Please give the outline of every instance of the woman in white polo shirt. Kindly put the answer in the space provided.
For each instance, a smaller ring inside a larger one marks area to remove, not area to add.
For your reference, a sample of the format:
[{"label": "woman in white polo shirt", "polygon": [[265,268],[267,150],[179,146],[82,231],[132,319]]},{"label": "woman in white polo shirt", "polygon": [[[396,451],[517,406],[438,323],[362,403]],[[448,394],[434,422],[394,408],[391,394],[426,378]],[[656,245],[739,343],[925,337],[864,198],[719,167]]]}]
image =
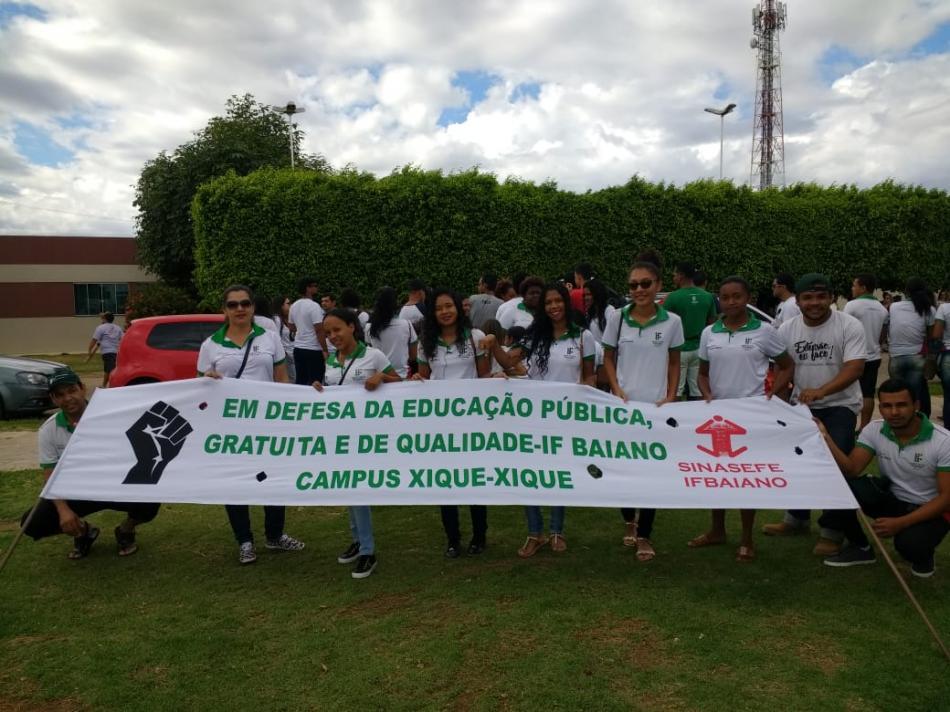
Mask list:
[{"label": "woman in white polo shirt", "polygon": [[[335,387],[347,385],[362,385],[367,391],[374,391],[383,383],[401,381],[385,356],[380,350],[365,344],[362,338],[362,331],[357,314],[349,308],[336,308],[327,313],[324,319],[324,327],[327,338],[334,344],[336,350],[328,357],[323,384],[314,381],[313,387],[322,392],[325,387]],[[357,563],[351,573],[353,578],[360,579],[370,576],[377,566],[370,506],[350,506],[349,513],[352,541],[349,547],[339,555],[337,561],[342,564]]]},{"label": "woman in white polo shirt", "polygon": [[382,351],[399,376],[404,379],[409,376],[410,365],[415,363],[417,358],[417,336],[411,321],[397,317],[399,310],[395,288],[383,287],[377,293],[372,312],[365,329],[366,343]]},{"label": "woman in white polo shirt", "polygon": [[[485,335],[480,329],[471,329],[464,315],[461,296],[452,290],[442,288],[434,291],[430,309],[426,313],[423,325],[420,350],[418,354],[419,370],[413,379],[452,380],[490,377],[490,361],[484,347]],[[461,536],[459,520],[459,509],[457,505],[442,505],[440,509],[442,522],[448,543],[445,552],[446,558],[457,558],[461,553]],[[482,554],[486,545],[487,525],[487,505],[469,505],[473,532],[467,552],[472,555]]]},{"label": "woman in white polo shirt", "polygon": [[905,289],[906,299],[898,302],[893,302],[888,309],[889,374],[890,378],[901,378],[909,383],[917,396],[922,412],[929,417],[931,413],[931,407],[929,391],[924,374],[925,356],[923,355],[924,347],[931,335],[935,319],[935,312],[933,294],[920,278],[912,278],[907,281]]},{"label": "woman in white polo shirt", "polygon": [[[547,284],[542,292],[541,305],[523,341],[507,352],[495,346],[494,341],[490,341],[495,358],[506,368],[513,367],[523,359],[528,363],[528,378],[534,380],[595,385],[595,363],[596,343],[590,331],[579,326],[582,316],[573,310],[568,290],[561,284]],[[563,534],[565,507],[555,506],[551,508],[548,537],[543,536],[543,515],[539,506],[525,506],[528,529],[526,542],[518,551],[519,557],[528,558],[549,543],[553,552],[566,552],[567,544]]]},{"label": "woman in white polo shirt", "polygon": [[[267,330],[254,323],[254,297],[251,289],[243,285],[232,285],[224,291],[223,299],[224,325],[204,341],[200,347],[197,366],[198,375],[216,378],[228,377],[259,381],[288,383],[284,349],[276,331]],[[285,506],[264,506],[265,522],[266,548],[278,551],[296,551],[304,548],[304,543],[284,533]],[[256,560],[248,505],[226,505],[227,515],[239,547],[239,564],[250,564]]]},{"label": "woman in white polo shirt", "polygon": [[[602,342],[605,352],[605,369],[612,393],[625,400],[654,403],[658,406],[675,400],[679,377],[680,350],[685,340],[681,319],[655,303],[657,293],[662,287],[659,268],[651,262],[641,261],[634,264],[629,275],[630,304],[612,314],[608,320]],[[656,511],[652,509],[640,509],[638,519],[634,508],[622,508],[621,513],[626,524],[623,545],[636,548],[638,561],[650,561],[656,554],[650,538]]]},{"label": "woman in white polo shirt", "polygon": [[[722,318],[704,329],[700,338],[698,353],[700,364],[698,380],[699,389],[705,400],[766,396],[765,385],[770,359],[776,361],[772,391],[786,397],[794,368],[794,361],[786,352],[785,344],[777,330],[762,322],[747,309],[751,292],[747,280],[737,276],[729,276],[721,282],[719,296]],[[696,548],[725,543],[726,538],[725,521],[725,510],[718,509],[711,512],[712,524],[710,530],[688,541],[688,547]],[[752,535],[755,515],[755,509],[741,509],[742,533],[736,560],[742,562],[752,561],[755,555]]]}]

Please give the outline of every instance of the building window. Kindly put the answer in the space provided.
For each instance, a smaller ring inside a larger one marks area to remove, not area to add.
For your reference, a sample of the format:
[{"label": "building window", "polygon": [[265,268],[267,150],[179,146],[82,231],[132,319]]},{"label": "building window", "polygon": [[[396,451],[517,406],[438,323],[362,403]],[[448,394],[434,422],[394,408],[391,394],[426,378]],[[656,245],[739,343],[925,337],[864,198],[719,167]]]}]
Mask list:
[{"label": "building window", "polygon": [[80,316],[95,315],[108,311],[114,314],[120,314],[124,313],[129,290],[127,283],[86,283],[84,284],[74,284],[75,314]]}]

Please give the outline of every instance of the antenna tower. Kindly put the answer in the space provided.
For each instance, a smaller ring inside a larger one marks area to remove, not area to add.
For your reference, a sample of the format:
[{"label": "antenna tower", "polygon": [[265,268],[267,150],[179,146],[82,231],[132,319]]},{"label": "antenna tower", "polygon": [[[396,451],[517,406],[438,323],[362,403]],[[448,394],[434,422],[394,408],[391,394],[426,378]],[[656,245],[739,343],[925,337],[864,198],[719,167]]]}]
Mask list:
[{"label": "antenna tower", "polygon": [[785,3],[774,0],[760,0],[759,4],[752,9],[752,20],[754,35],[749,45],[756,50],[756,86],[750,182],[751,186],[766,189],[774,184],[785,186],[783,119],[782,111],[780,31],[785,29],[787,17]]}]

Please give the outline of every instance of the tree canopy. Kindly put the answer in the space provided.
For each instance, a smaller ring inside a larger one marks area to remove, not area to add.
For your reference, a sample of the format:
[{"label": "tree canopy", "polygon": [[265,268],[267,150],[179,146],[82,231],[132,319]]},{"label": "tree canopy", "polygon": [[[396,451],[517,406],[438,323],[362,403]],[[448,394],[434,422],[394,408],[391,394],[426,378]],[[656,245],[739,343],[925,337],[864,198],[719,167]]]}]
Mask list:
[{"label": "tree canopy", "polygon": [[[191,140],[169,153],[163,151],[145,164],[137,184],[134,204],[139,210],[136,220],[139,261],[142,266],[171,285],[194,291],[193,279],[195,242],[191,214],[191,203],[199,186],[210,179],[232,173],[243,176],[263,167],[281,168],[290,166],[288,123],[278,109],[261,103],[249,94],[229,98],[225,116],[215,116]],[[296,167],[305,171],[328,172],[330,166],[322,156],[314,154],[297,154]],[[295,145],[299,146],[304,133],[294,128]]]}]

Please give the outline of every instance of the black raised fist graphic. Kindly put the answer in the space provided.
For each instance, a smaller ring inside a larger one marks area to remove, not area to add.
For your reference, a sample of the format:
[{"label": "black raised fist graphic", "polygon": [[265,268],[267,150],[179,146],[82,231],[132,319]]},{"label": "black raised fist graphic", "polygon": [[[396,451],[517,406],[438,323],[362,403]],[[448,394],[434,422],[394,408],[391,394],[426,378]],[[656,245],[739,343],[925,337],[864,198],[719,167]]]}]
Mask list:
[{"label": "black raised fist graphic", "polygon": [[165,468],[180,452],[188,435],[193,431],[192,427],[180,414],[178,410],[159,400],[147,411],[125,432],[132,446],[137,462],[128,473],[122,484],[158,484]]}]

